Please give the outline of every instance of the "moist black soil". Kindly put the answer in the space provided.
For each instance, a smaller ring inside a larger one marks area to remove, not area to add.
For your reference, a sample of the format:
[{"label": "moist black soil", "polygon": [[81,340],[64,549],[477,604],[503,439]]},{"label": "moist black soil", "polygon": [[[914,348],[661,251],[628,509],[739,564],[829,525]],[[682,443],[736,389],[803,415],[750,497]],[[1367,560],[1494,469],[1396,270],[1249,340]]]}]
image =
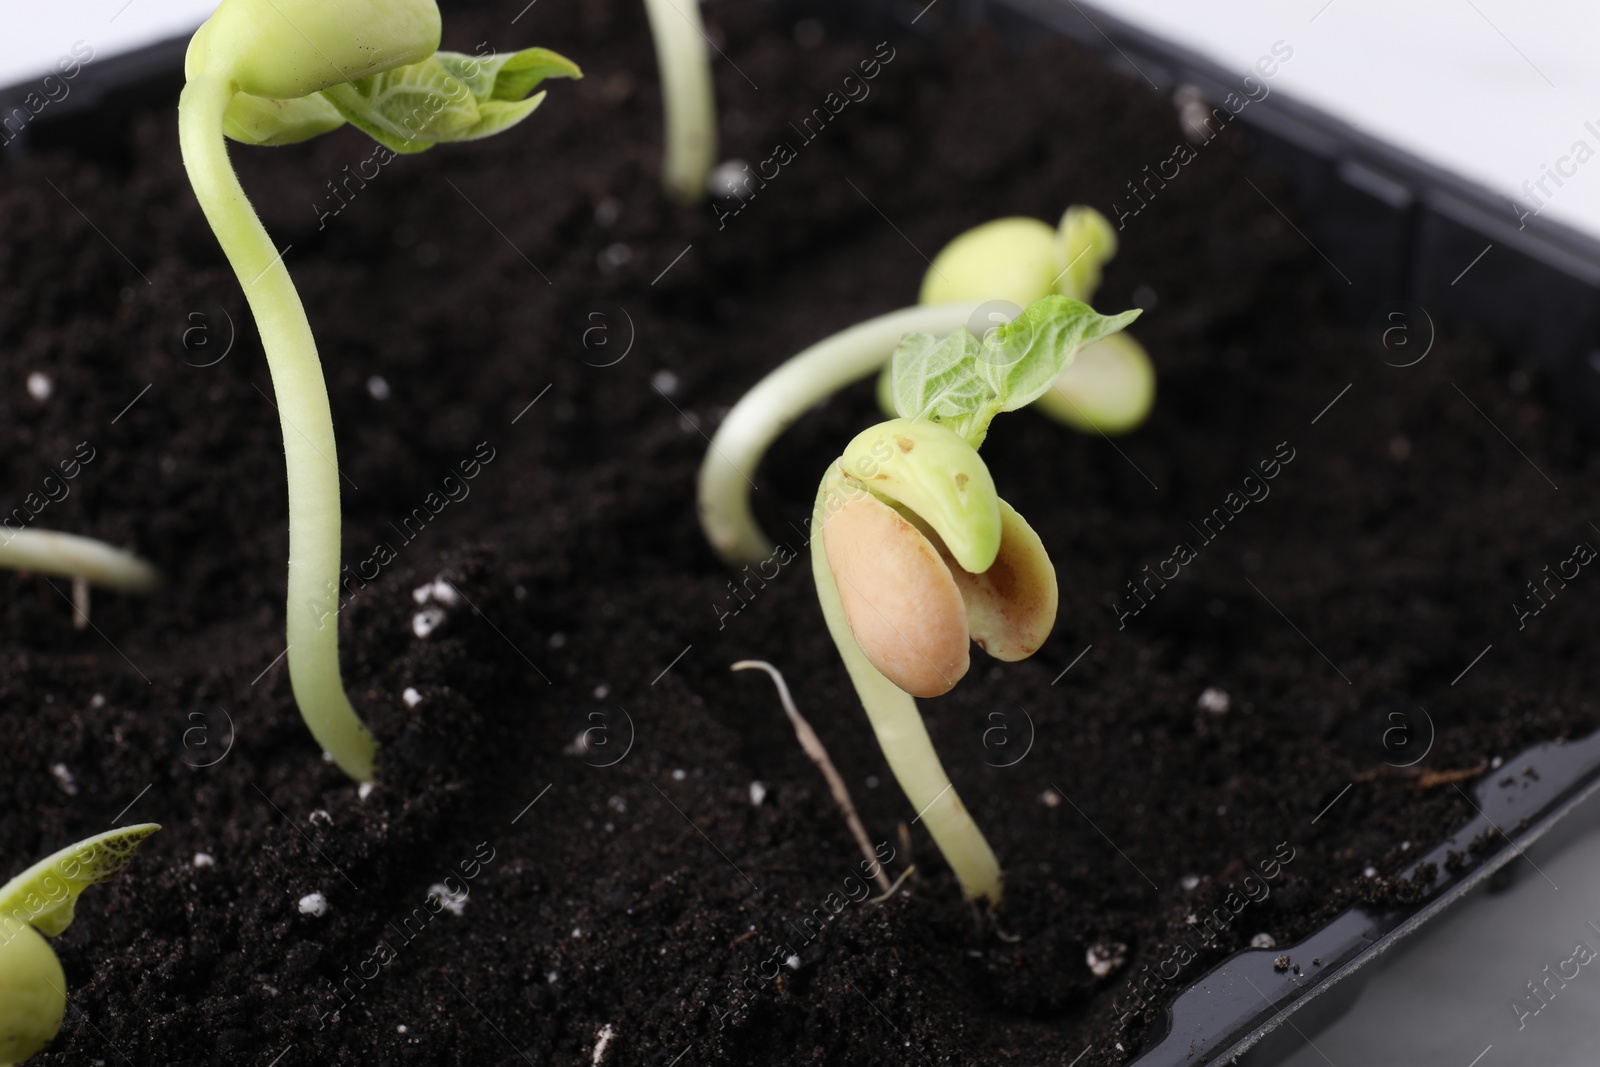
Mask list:
[{"label": "moist black soil", "polygon": [[[1064,42],[1014,53],[976,32],[931,45],[794,25],[764,4],[709,5],[727,155],[758,165],[786,141],[794,155],[732,216],[668,206],[657,191],[660,95],[640,4],[550,1],[447,13],[446,46],[553,46],[586,68],[511,134],[371,166],[372,145],[349,129],[295,148],[232,150],[316,327],[338,427],[346,559],[355,570],[384,542],[398,555],[341,613],[342,666],[355,704],[383,741],[381,782],[364,797],[320,756],[293,707],[282,663],[287,503],[274,392],[240,292],[186,187],[171,105],[136,117],[117,151],[40,150],[0,173],[0,394],[5,504],[16,508],[85,443],[94,456],[31,523],[137,548],[170,577],[148,600],[97,594],[89,630],[74,631],[65,581],[1,576],[0,726],[7,737],[0,847],[7,873],[116,821],[165,824],[121,880],[89,891],[60,945],[73,1007],[46,1064],[856,1063],[1070,1064],[1123,1063],[1149,1036],[1153,1010],[1119,1027],[1117,996],[1255,867],[1293,855],[1175,987],[1263,932],[1286,944],[1348,904],[1404,895],[1389,878],[1471,813],[1459,791],[1395,769],[1393,701],[1425,706],[1436,729],[1420,771],[1464,770],[1595,726],[1597,577],[1526,588],[1597,540],[1593,457],[1540,403],[1537,383],[1471,337],[1439,336],[1422,362],[1401,369],[1328,310],[1332,274],[1285,217],[1293,197],[1236,128],[1207,145],[1126,224],[1097,305],[1147,308],[1134,330],[1158,364],[1161,393],[1150,424],[1123,440],[1076,435],[1028,411],[998,421],[984,450],[1001,491],[1041,533],[1061,576],[1056,632],[1033,660],[1000,666],[979,654],[962,685],[923,708],[953,781],[1007,867],[1007,902],[997,923],[976,921],[886,768],[823,626],[804,561],[755,582],[718,564],[695,524],[693,476],[720,417],[759,376],[811,341],[913,300],[928,256],[964,228],[1007,214],[1053,219],[1073,201],[1110,208],[1182,138],[1170,100]],[[797,552],[820,472],[876,410],[864,385],[808,413],[752,476],[762,521]],[[861,858],[763,675],[727,670],[747,656],[780,666],[849,783],[873,838],[917,871],[892,900],[834,908]],[[466,460],[492,458],[411,540],[399,528]],[[423,638],[413,591],[443,577],[466,597]],[[802,123],[876,53],[882,69],[824,129]],[[470,886],[460,915],[426,905],[434,885]],[[1182,542],[1196,552],[1174,580],[1150,582]],[[1120,965],[1098,978],[1086,960],[1096,946]],[[320,918],[297,907],[312,892],[329,902]]]}]

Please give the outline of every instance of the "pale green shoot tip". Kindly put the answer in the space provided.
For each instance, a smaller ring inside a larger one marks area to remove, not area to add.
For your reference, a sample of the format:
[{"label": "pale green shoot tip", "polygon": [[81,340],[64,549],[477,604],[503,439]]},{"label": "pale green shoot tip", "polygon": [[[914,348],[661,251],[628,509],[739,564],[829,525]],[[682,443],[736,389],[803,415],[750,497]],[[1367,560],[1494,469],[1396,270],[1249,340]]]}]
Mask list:
[{"label": "pale green shoot tip", "polygon": [[115,877],[127,866],[139,844],[161,828],[156,824],[139,824],[98,834],[48,856],[0,887],[0,1067],[21,1063],[48,1046],[60,1030],[66,1007],[66,979],[59,960],[45,937],[56,937],[72,923],[77,897],[88,887]]}]

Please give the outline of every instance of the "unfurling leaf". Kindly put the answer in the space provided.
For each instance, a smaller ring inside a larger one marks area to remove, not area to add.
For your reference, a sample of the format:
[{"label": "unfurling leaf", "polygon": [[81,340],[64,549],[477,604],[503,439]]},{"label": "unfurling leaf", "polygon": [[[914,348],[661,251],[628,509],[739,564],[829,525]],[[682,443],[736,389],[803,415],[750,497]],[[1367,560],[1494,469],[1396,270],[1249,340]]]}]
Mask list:
[{"label": "unfurling leaf", "polygon": [[321,92],[348,121],[397,153],[420,152],[438,143],[473,140],[492,135],[523,120],[539,106],[545,94],[526,95],[547,77],[582,77],[579,67],[547,49],[535,48],[504,56],[479,57],[440,52],[423,61],[326,89]]},{"label": "unfurling leaf", "polygon": [[1141,314],[1138,308],[1113,316],[1102,315],[1082,302],[1053,294],[1031,304],[1009,323],[991,331],[978,369],[999,400],[999,410],[1011,411],[1031,403],[1051,387],[1081,347],[1119,331]]},{"label": "unfurling leaf", "polygon": [[47,936],[56,937],[72,923],[76,899],[88,887],[114,878],[126,867],[138,845],[161,828],[156,824],[140,824],[106,832],[86,839],[43,859],[0,888],[0,936],[10,935],[21,925],[31,926]]},{"label": "unfurling leaf", "polygon": [[582,78],[581,70],[567,58],[542,47],[512,53],[477,56],[440,51],[421,61],[333,86],[305,97],[278,100],[238,93],[230,103],[224,122],[225,135],[242,143],[273,146],[297,143],[336,129],[347,121],[397,153],[416,153],[443,142],[469,141],[491,136],[520,122],[540,106],[545,94],[528,95],[547,78]]},{"label": "unfurling leaf", "polygon": [[981,342],[963,327],[940,341],[927,334],[906,334],[890,363],[892,400],[900,417],[925,419],[949,427],[975,448],[983,442],[989,423],[998,412],[1015,410],[1035,400],[1050,388],[1081,347],[1117,332],[1140,315],[1138,309],[1106,317],[1079,301],[1053,294],[1033,302],[1008,323],[990,330]]},{"label": "unfurling leaf", "polygon": [[515,53],[495,54],[485,57],[438,51],[435,56],[451,75],[466,83],[475,98],[481,103],[487,101],[519,102],[525,99],[546,78],[581,78],[582,74],[577,65],[563,56],[544,48],[528,48]]},{"label": "unfurling leaf", "polygon": [[941,340],[922,333],[906,335],[892,358],[890,366],[892,393],[897,414],[905,418],[920,418],[944,425],[964,438],[971,438],[975,420],[982,418],[984,425],[999,410],[996,406],[983,417],[984,408],[992,406],[993,393],[977,369],[983,346],[964,326]]}]

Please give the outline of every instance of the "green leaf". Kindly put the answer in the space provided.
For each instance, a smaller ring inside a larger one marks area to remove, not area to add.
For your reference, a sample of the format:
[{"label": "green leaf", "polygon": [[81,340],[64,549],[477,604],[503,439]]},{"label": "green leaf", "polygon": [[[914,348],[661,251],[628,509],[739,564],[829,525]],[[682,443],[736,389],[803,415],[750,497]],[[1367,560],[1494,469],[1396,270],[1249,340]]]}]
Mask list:
[{"label": "green leaf", "polygon": [[458,53],[439,51],[432,57],[451,76],[464,83],[475,100],[480,101],[492,98],[496,72],[496,68],[492,65],[498,56],[482,57]]},{"label": "green leaf", "polygon": [[485,57],[445,52],[436,52],[436,58],[455,77],[466,83],[476,99],[481,103],[490,100],[516,102],[524,100],[544,79],[559,77],[578,79],[582,77],[581,69],[566,57],[544,48],[531,48],[508,54],[495,54]]},{"label": "green leaf", "polygon": [[20,925],[32,926],[47,936],[56,937],[72,923],[76,899],[88,887],[114,878],[128,865],[138,845],[161,828],[156,824],[141,824],[105,832],[63,849],[40,861],[0,888],[0,934],[10,934]]},{"label": "green leaf", "polygon": [[454,140],[471,141],[491,136],[520,122],[540,106],[548,94],[541,92],[527,99],[514,102],[492,100],[479,104],[479,121],[468,131]]},{"label": "green leaf", "polygon": [[1032,303],[1010,322],[991,329],[980,342],[964,326],[942,340],[920,332],[905,335],[890,362],[890,392],[896,413],[904,418],[924,419],[947,426],[974,447],[980,446],[994,415],[1026,406],[1049,389],[1081,347],[1116,332],[1141,314],[1137,309],[1114,316],[1101,315],[1082,302],[1053,294]]},{"label": "green leaf", "polygon": [[474,140],[493,135],[525,119],[541,104],[545,94],[527,95],[549,77],[581,78],[581,70],[568,59],[546,49],[534,48],[510,54],[481,57],[439,51],[425,60],[323,90],[321,95],[333,104],[343,117],[395,152],[414,154],[438,143]]},{"label": "green leaf", "polygon": [[350,122],[396,153],[420,153],[438,143],[476,140],[496,134],[522,121],[541,105],[545,94],[528,95],[547,78],[582,78],[580,67],[559,54],[543,48],[532,48],[513,53],[478,56],[440,51],[421,61],[332,86],[303,98],[279,99],[236,94],[224,118],[224,134],[239,142],[258,145],[285,145],[307,140]]},{"label": "green leaf", "polygon": [[346,119],[392,150],[402,153],[422,151],[438,142],[454,140],[477,124],[479,117],[477,101],[467,84],[452,75],[434,55],[425,60],[322,90],[322,95],[332,103]]},{"label": "green leaf", "polygon": [[286,100],[273,99],[238,93],[230,101],[224,117],[224,134],[232,139],[245,144],[268,146],[280,146],[308,140],[344,125],[346,120],[334,105],[318,94]]},{"label": "green leaf", "polygon": [[1080,301],[1053,294],[1031,304],[1011,322],[990,332],[977,367],[999,403],[999,410],[1012,411],[1030,403],[1047,391],[1083,346],[1117,332],[1139,317],[1139,308],[1106,317]]},{"label": "green leaf", "polygon": [[[920,333],[906,334],[891,360],[891,387],[896,411],[901,417],[924,419],[945,425],[970,441],[979,417],[984,426],[998,409],[994,404],[995,396],[978,369],[983,345],[963,326],[942,340]],[[979,427],[976,438],[981,442],[982,432]]]}]

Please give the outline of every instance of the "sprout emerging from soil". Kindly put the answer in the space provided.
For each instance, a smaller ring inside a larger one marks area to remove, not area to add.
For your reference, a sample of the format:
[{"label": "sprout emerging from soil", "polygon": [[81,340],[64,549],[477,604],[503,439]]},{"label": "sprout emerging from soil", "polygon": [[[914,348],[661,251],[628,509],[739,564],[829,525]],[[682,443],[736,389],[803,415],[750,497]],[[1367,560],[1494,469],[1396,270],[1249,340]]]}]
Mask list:
[{"label": "sprout emerging from soil", "polygon": [[290,521],[287,626],[289,672],[295,699],[315,738],[348,776],[363,782],[373,779],[376,742],[350,705],[340,676],[337,647],[340,528],[340,477],[328,396],[310,325],[281,255],[249,204],[229,160],[223,135],[251,144],[278,145],[303,141],[349,121],[396,154],[422,151],[437,143],[480,139],[517,124],[539,106],[545,93],[530,94],[545,78],[582,76],[573,63],[543,48],[477,57],[437,51],[441,18],[434,0],[225,0],[189,43],[179,112],[182,155],[198,200],[242,285],[259,328],[278,402],[287,465]]},{"label": "sprout emerging from soil", "polygon": [[[919,304],[858,324],[800,352],[763,379],[733,407],[713,437],[699,474],[698,503],[701,526],[713,549],[731,565],[756,564],[770,557],[774,548],[756,522],[748,500],[753,474],[767,448],[805,411],[842,388],[879,372],[878,396],[885,413],[895,412],[888,362],[898,340],[908,332],[939,336],[966,326],[986,336],[1018,310],[1052,294],[1087,303],[1099,281],[1101,267],[1115,252],[1117,238],[1104,218],[1091,207],[1070,208],[1056,229],[1036,219],[1010,218],[985,224],[956,238],[935,259],[923,283]],[[1142,347],[1123,333],[1086,338],[1082,351],[1067,357],[1066,369],[1034,403],[1048,415],[1085,432],[1123,433],[1142,423],[1154,400],[1154,371]]]},{"label": "sprout emerging from soil", "polygon": [[154,591],[161,583],[160,574],[152,565],[131,553],[94,539],[75,535],[34,529],[12,531],[8,538],[0,542],[0,566],[82,580],[113,590],[142,594]]},{"label": "sprout emerging from soil", "polygon": [[77,897],[89,886],[112,879],[125,868],[140,843],[161,828],[155,824],[140,824],[96,835],[45,858],[0,888],[0,1067],[21,1063],[46,1047],[60,1030],[66,1007],[66,980],[61,964],[46,938],[58,936],[72,923]]},{"label": "sprout emerging from soil", "polygon": [[1138,316],[1135,310],[1107,318],[1077,300],[1055,295],[1037,301],[981,341],[961,326],[943,340],[921,333],[906,336],[892,358],[891,394],[899,417],[870,428],[852,440],[821,481],[813,513],[811,546],[814,576],[827,624],[893,772],[970,899],[1001,903],[1001,874],[994,853],[957,796],[931,743],[913,698],[944,695],[967,673],[971,640],[1002,661],[1024,660],[1038,649],[1053,627],[1057,603],[1056,574],[1041,541],[1024,520],[997,495],[992,476],[977,452],[995,415],[1029,404],[1050,388],[1080,346],[1110,335]]},{"label": "sprout emerging from soil", "polygon": [[687,205],[701,201],[707,195],[707,184],[717,151],[716,107],[708,53],[708,44],[699,11],[700,0],[644,0],[660,70],[666,132],[663,159],[662,183],[671,197]]},{"label": "sprout emerging from soil", "polygon": [[[1020,307],[1053,293],[1089,303],[1100,283],[1102,266],[1117,253],[1116,234],[1102,214],[1090,207],[1077,205],[1067,209],[1056,229],[1037,219],[1014,216],[985,223],[958,236],[936,255],[926,274],[919,299],[925,305],[967,300],[1005,301]],[[1144,422],[1154,402],[1155,376],[1152,363],[1142,347],[1127,334],[1116,334],[1086,347],[1035,404],[1046,415],[1079,431],[1118,434],[1132,431]]]}]

